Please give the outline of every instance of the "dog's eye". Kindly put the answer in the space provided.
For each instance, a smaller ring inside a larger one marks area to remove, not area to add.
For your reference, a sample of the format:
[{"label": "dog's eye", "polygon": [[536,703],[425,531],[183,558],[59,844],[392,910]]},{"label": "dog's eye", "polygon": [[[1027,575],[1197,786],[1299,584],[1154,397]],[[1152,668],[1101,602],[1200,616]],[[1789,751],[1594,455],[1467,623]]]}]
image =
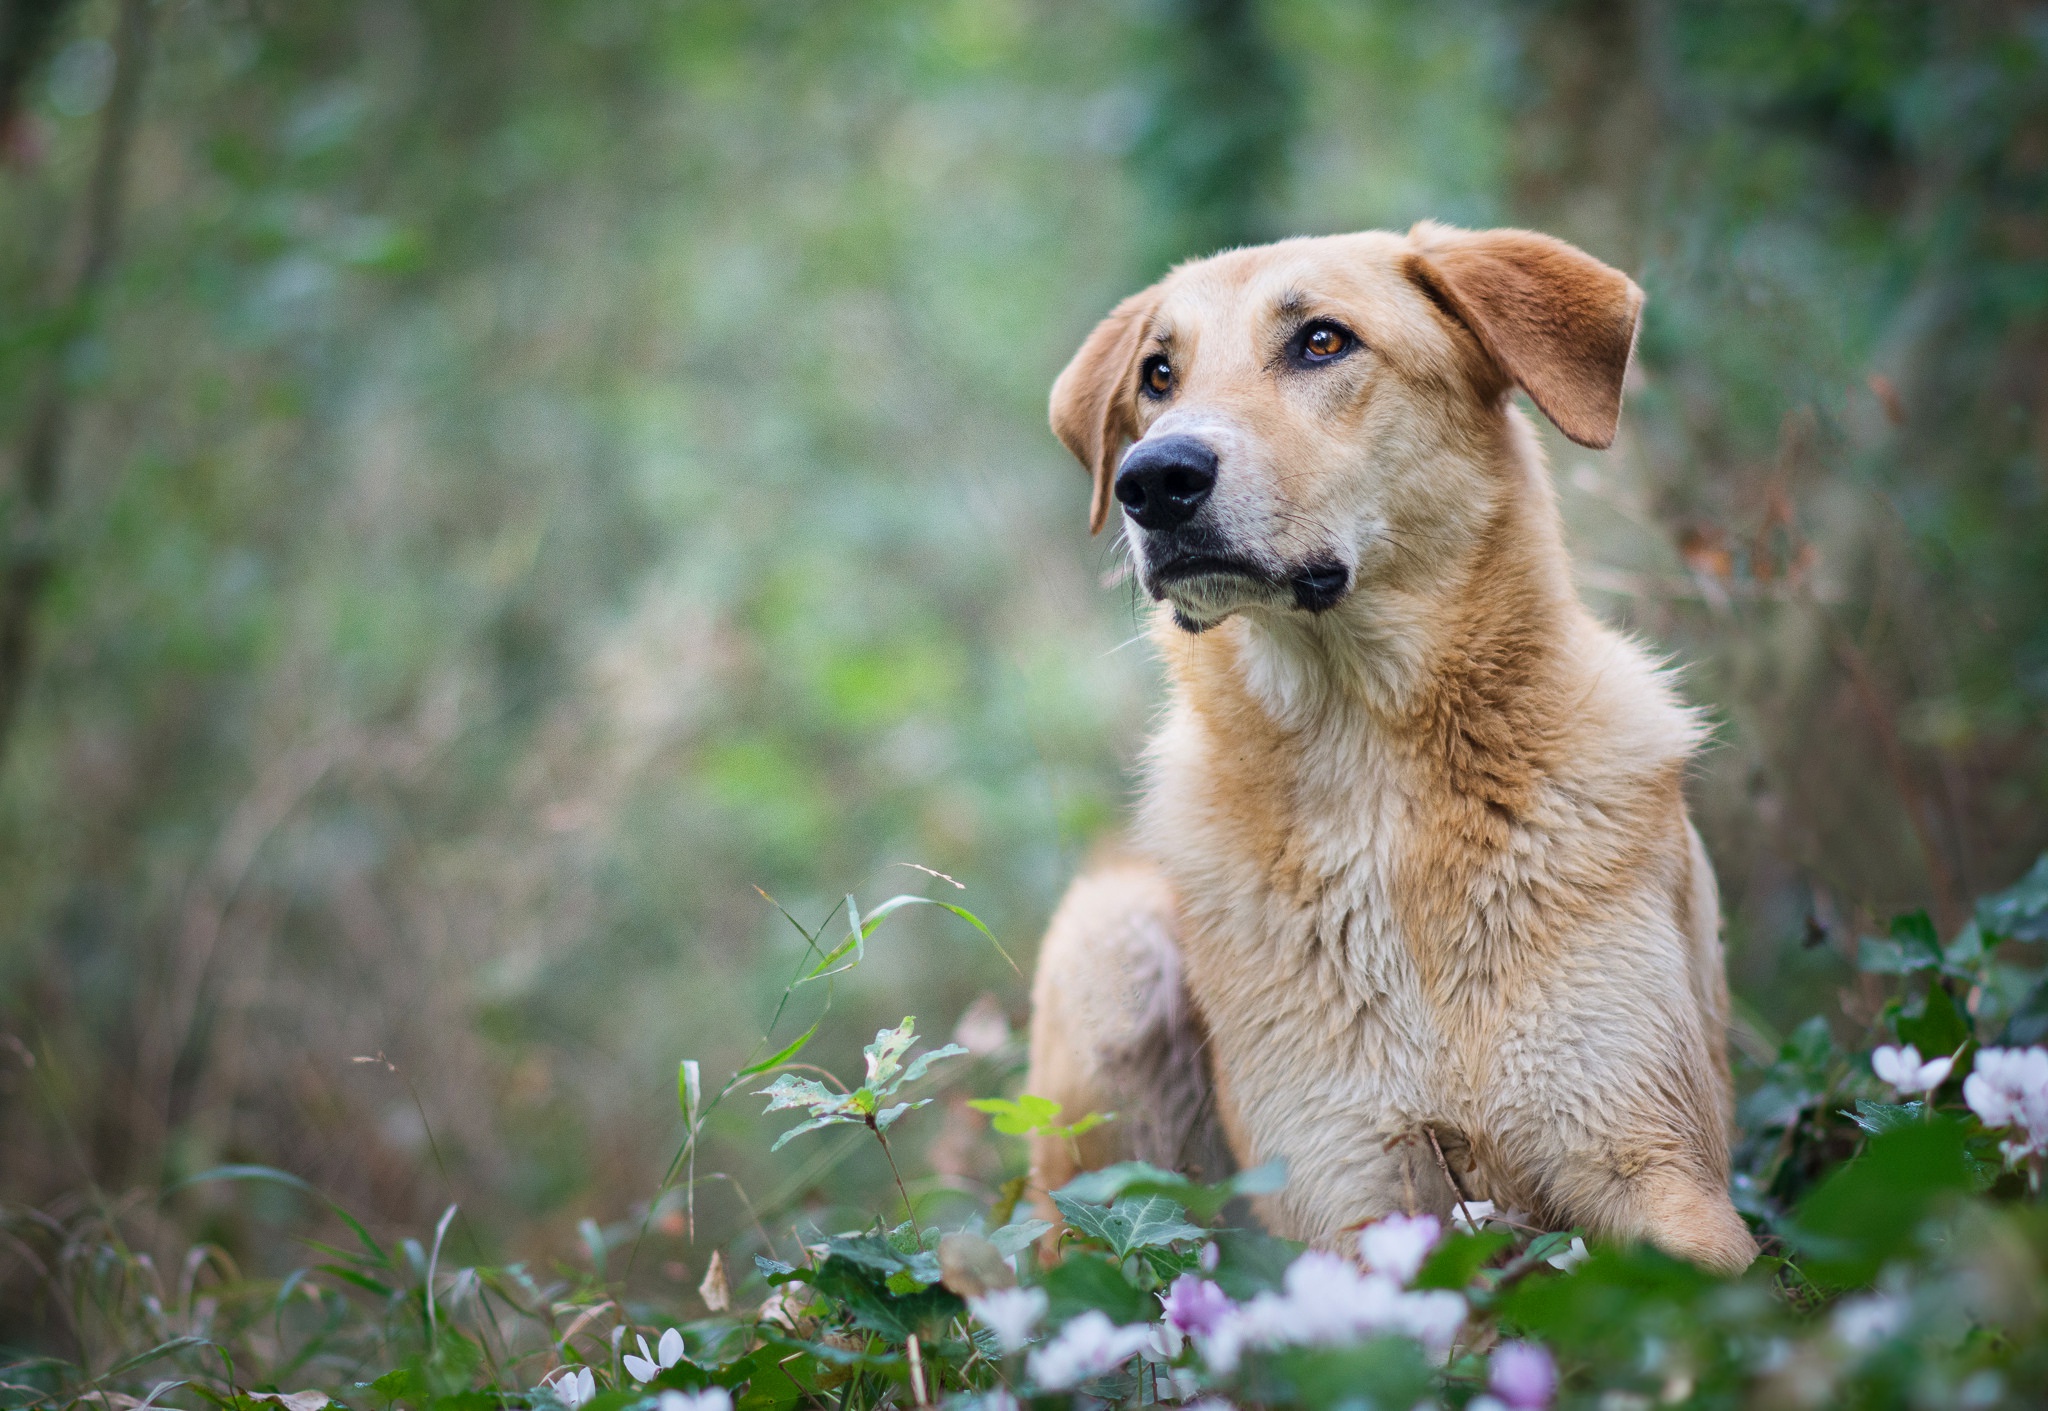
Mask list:
[{"label": "dog's eye", "polygon": [[1351,337],[1341,329],[1329,324],[1315,324],[1306,329],[1301,345],[1304,359],[1311,362],[1327,361],[1342,355],[1351,345]]},{"label": "dog's eye", "polygon": [[1153,396],[1165,396],[1172,388],[1172,367],[1164,355],[1155,355],[1145,360],[1141,367],[1141,381],[1144,388]]}]

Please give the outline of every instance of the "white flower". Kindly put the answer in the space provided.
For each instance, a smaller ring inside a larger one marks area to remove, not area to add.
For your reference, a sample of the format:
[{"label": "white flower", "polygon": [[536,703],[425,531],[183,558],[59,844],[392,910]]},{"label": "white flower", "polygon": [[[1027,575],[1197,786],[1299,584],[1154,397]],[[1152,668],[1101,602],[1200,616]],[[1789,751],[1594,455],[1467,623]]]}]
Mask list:
[{"label": "white flower", "polygon": [[552,1378],[543,1381],[542,1386],[551,1392],[563,1406],[572,1411],[592,1400],[596,1393],[593,1375],[589,1366],[576,1367],[564,1367]]},{"label": "white flower", "polygon": [[1404,1292],[1395,1280],[1382,1273],[1362,1273],[1348,1262],[1326,1252],[1310,1251],[1297,1258],[1285,1274],[1282,1291],[1266,1291],[1230,1312],[1201,1344],[1211,1369],[1226,1375],[1234,1370],[1246,1348],[1342,1343],[1375,1333],[1399,1333],[1416,1339],[1435,1355],[1446,1352],[1467,1316],[1463,1296],[1451,1291]]},{"label": "white flower", "polygon": [[1085,1381],[1111,1373],[1135,1355],[1151,1340],[1153,1328],[1146,1324],[1118,1327],[1100,1310],[1089,1310],[1069,1322],[1052,1341],[1032,1352],[1027,1364],[1031,1378],[1042,1388],[1055,1391],[1069,1389]]},{"label": "white flower", "polygon": [[993,1290],[968,1298],[967,1303],[975,1318],[993,1333],[1003,1353],[1012,1355],[1030,1343],[1032,1331],[1045,1314],[1048,1304],[1047,1294],[1041,1288],[1014,1288]]},{"label": "white flower", "polygon": [[1590,1259],[1590,1253],[1582,1237],[1574,1236],[1568,1249],[1549,1257],[1546,1261],[1551,1267],[1567,1272]]},{"label": "white flower", "polygon": [[1178,1357],[1186,1344],[1186,1334],[1169,1320],[1155,1324],[1148,1325],[1150,1337],[1141,1351],[1146,1362],[1167,1363]]},{"label": "white flower", "polygon": [[731,1395],[725,1388],[713,1386],[690,1394],[670,1389],[661,1392],[656,1403],[657,1411],[734,1411]]},{"label": "white flower", "polygon": [[1835,1337],[1852,1350],[1866,1351],[1896,1335],[1905,1327],[1910,1311],[1910,1302],[1902,1294],[1888,1293],[1850,1299],[1839,1303],[1832,1314],[1832,1327]]},{"label": "white flower", "polygon": [[1880,1047],[1873,1052],[1871,1059],[1874,1074],[1903,1095],[1930,1092],[1946,1080],[1955,1063],[1953,1057],[1938,1057],[1924,1061],[1913,1044],[1897,1048],[1889,1046]]},{"label": "white flower", "polygon": [[1491,1201],[1459,1201],[1452,1207],[1452,1222],[1454,1229],[1466,1234],[1476,1234],[1495,1214],[1495,1204]]},{"label": "white flower", "polygon": [[623,1359],[626,1370],[638,1382],[644,1384],[654,1379],[664,1370],[675,1366],[684,1356],[684,1341],[679,1331],[672,1326],[660,1336],[656,1351],[651,1354],[643,1335],[635,1335],[640,1355],[626,1354]]},{"label": "white flower", "polygon": [[1965,1080],[1963,1090],[1966,1101],[1985,1126],[2015,1128],[2015,1139],[2004,1144],[2007,1157],[2013,1161],[2048,1150],[2048,1050],[2038,1046],[2026,1049],[1984,1049],[1977,1055],[1972,1074]]},{"label": "white flower", "polygon": [[1405,1285],[1412,1281],[1443,1232],[1440,1221],[1432,1215],[1409,1216],[1396,1214],[1388,1216],[1365,1227],[1359,1235],[1360,1254],[1368,1269],[1388,1276]]}]

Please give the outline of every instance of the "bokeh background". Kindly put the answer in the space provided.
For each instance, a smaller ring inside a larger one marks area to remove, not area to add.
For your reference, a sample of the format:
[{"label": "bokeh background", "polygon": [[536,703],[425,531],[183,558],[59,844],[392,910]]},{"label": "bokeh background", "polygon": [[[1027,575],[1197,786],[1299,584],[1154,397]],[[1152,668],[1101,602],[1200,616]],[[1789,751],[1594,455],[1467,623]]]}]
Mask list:
[{"label": "bokeh background", "polygon": [[[158,1192],[220,1162],[269,1163],[306,1177],[381,1228],[417,1228],[458,1199],[480,1240],[546,1260],[643,1212],[678,1144],[676,1062],[697,1057],[714,1087],[759,1041],[803,942],[761,892],[808,925],[906,889],[970,906],[1025,965],[1066,878],[1116,826],[1159,685],[1115,544],[1086,536],[1084,479],[1043,426],[1047,387],[1097,316],[1181,258],[1272,236],[1440,221],[1539,226],[1631,271],[1650,296],[1621,442],[1604,455],[1549,441],[1587,600],[1673,657],[1717,729],[1692,794],[1722,881],[1742,1053],[1817,1010],[1851,1035],[1877,1007],[1844,960],[1858,934],[1918,906],[1950,926],[2048,843],[2048,12],[2009,0],[1528,0],[8,0],[0,6],[0,752],[0,1201],[50,1212],[120,1201],[262,1264],[295,1217],[244,1189]],[[981,1049],[1025,1016],[1025,984],[969,926],[931,909],[894,918],[836,991],[813,1056],[843,1071],[866,1036],[910,1012],[941,1038],[976,1001]],[[653,1268],[694,1285],[703,1249],[814,1197],[824,1165],[771,1164],[752,1100],[717,1112],[700,1159],[700,1243],[672,1237]],[[936,1178],[970,1190],[1002,1173],[957,1102],[920,1119]],[[988,1092],[1014,1072],[1014,1045],[967,1071]],[[813,986],[775,1032],[790,1038],[820,1012]],[[887,1180],[865,1149],[834,1180]],[[17,1268],[0,1303],[34,1321]]]}]

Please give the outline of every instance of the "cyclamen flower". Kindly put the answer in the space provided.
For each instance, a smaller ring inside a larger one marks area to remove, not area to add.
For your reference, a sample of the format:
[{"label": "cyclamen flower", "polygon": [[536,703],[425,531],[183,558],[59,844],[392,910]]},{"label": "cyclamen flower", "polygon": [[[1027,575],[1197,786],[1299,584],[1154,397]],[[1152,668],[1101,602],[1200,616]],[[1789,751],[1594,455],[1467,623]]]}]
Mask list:
[{"label": "cyclamen flower", "polygon": [[1568,1272],[1591,1258],[1590,1253],[1582,1237],[1574,1236],[1568,1249],[1549,1257],[1545,1262],[1552,1267],[1564,1272]]},{"label": "cyclamen flower", "polygon": [[1367,1269],[1389,1276],[1405,1286],[1412,1281],[1443,1232],[1441,1222],[1433,1215],[1408,1216],[1398,1214],[1388,1216],[1365,1227],[1359,1235],[1360,1252]]},{"label": "cyclamen flower", "polygon": [[1206,1336],[1214,1332],[1226,1315],[1233,1311],[1234,1304],[1217,1284],[1191,1273],[1184,1273],[1177,1278],[1163,1297],[1165,1320],[1183,1333]]},{"label": "cyclamen flower", "polygon": [[635,1335],[640,1355],[626,1354],[623,1359],[626,1370],[638,1382],[644,1384],[653,1380],[664,1370],[673,1367],[682,1359],[685,1350],[683,1337],[676,1328],[671,1327],[660,1336],[656,1352],[651,1353],[643,1335]]},{"label": "cyclamen flower", "polygon": [[1064,1390],[1116,1370],[1147,1345],[1154,1331],[1149,1323],[1119,1328],[1100,1310],[1090,1310],[1071,1320],[1052,1341],[1032,1352],[1028,1362],[1029,1376],[1042,1388],[1055,1391]]},{"label": "cyclamen flower", "polygon": [[656,1411],[733,1411],[732,1397],[726,1388],[713,1386],[696,1392],[688,1393],[666,1389],[657,1398]]},{"label": "cyclamen flower", "polygon": [[1915,1045],[1907,1045],[1898,1048],[1887,1046],[1876,1049],[1870,1058],[1874,1074],[1903,1095],[1930,1092],[1946,1080],[1954,1065],[1954,1057],[1943,1056],[1923,1061]]},{"label": "cyclamen flower", "polygon": [[1244,1350],[1255,1347],[1336,1344],[1377,1333],[1398,1333],[1414,1338],[1437,1356],[1447,1352],[1467,1316],[1464,1298],[1451,1291],[1404,1292],[1392,1278],[1380,1273],[1364,1274],[1342,1258],[1312,1250],[1296,1259],[1286,1272],[1282,1291],[1262,1293],[1230,1314],[1204,1342],[1204,1354],[1213,1370],[1226,1374],[1234,1370]]},{"label": "cyclamen flower", "polygon": [[990,1290],[967,1300],[971,1312],[995,1337],[1002,1352],[1007,1355],[1019,1351],[1030,1342],[1032,1332],[1047,1310],[1048,1296],[1042,1288],[1015,1288]]},{"label": "cyclamen flower", "polygon": [[1963,1091],[1966,1102],[1986,1126],[2014,1128],[2015,1138],[2003,1145],[2008,1160],[2014,1161],[2048,1150],[2048,1050],[2038,1046],[2025,1049],[1984,1049],[1977,1055],[1972,1074],[1965,1080]]},{"label": "cyclamen flower", "polygon": [[552,1393],[562,1405],[572,1411],[593,1399],[596,1393],[594,1378],[590,1367],[564,1367],[551,1379],[544,1380],[541,1385]]},{"label": "cyclamen flower", "polygon": [[1494,1349],[1489,1366],[1489,1387],[1493,1394],[1515,1411],[1540,1411],[1548,1405],[1556,1389],[1558,1378],[1555,1365],[1549,1353],[1539,1345],[1525,1342],[1507,1342]]},{"label": "cyclamen flower", "polygon": [[1493,1201],[1473,1200],[1457,1202],[1452,1209],[1452,1225],[1455,1230],[1468,1234],[1475,1234],[1494,1217],[1496,1207]]},{"label": "cyclamen flower", "polygon": [[1886,1293],[1845,1300],[1835,1308],[1831,1322],[1835,1337],[1854,1351],[1867,1351],[1896,1335],[1905,1327],[1911,1310],[1909,1300],[1900,1294]]}]

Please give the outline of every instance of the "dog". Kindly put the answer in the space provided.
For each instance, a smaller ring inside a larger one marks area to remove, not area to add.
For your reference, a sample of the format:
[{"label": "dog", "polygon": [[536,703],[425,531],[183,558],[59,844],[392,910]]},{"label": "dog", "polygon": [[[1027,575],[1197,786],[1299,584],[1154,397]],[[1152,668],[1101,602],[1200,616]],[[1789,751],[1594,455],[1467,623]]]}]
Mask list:
[{"label": "dog", "polygon": [[1135,579],[1158,605],[1151,632],[1171,686],[1127,840],[1073,883],[1044,937],[1034,984],[1028,1092],[1120,1119],[1077,1138],[1035,1137],[1032,1184],[1049,1192],[1081,1170],[1132,1157],[1185,1168],[1285,1162],[1285,1187],[1254,1202],[1269,1231],[1328,1248],[1371,1219],[1486,1199],[1539,1225],[1652,1244],[1718,1272],[1743,1269],[1757,1247],[1729,1198],[1727,1003],[1714,875],[1682,793],[1704,726],[1646,650],[1598,621],[1576,598],[1546,460],[1517,388],[1573,442],[1601,450],[1613,443],[1644,294],[1627,276],[1562,241],[1522,229],[1471,231],[1425,222],[1410,230],[1288,240],[1190,262],[1114,308],[1059,376],[1050,397],[1053,430],[1092,476],[1091,532],[1119,512]]}]

